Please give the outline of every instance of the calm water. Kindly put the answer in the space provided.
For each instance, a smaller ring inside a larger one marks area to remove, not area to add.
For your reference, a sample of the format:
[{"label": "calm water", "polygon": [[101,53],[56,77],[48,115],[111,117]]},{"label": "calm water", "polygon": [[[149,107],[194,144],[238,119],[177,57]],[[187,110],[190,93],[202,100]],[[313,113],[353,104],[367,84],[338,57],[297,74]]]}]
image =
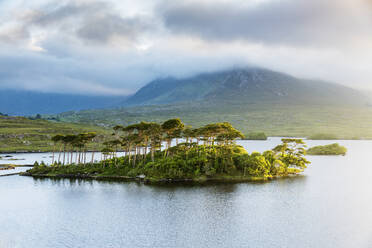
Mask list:
[{"label": "calm water", "polygon": [[[267,183],[234,184],[201,186],[176,186],[170,187],[150,186],[133,183],[117,183],[61,180],[55,181],[49,179],[39,180],[27,177],[12,176],[0,178],[0,247],[165,247],[342,247],[372,247],[372,163],[370,157],[372,150],[372,141],[338,141],[349,148],[348,156],[332,157],[308,157],[313,163],[302,177],[274,181]],[[273,147],[280,140],[273,139],[263,142],[241,142],[250,151],[261,151]],[[331,143],[332,141],[310,141],[310,145]]]}]

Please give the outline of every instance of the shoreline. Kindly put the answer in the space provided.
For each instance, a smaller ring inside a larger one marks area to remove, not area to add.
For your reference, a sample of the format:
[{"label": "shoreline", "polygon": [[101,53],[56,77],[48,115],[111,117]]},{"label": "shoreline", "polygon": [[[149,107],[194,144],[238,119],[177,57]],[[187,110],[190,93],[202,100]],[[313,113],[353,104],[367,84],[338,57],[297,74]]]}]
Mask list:
[{"label": "shoreline", "polygon": [[36,178],[63,179],[73,179],[90,180],[103,181],[134,182],[138,182],[146,184],[166,184],[189,183],[193,184],[216,183],[229,183],[268,182],[274,180],[289,178],[298,177],[303,177],[304,175],[298,173],[294,173],[283,176],[259,177],[230,176],[209,177],[191,178],[178,179],[162,178],[154,178],[138,177],[120,176],[110,175],[106,176],[102,175],[78,174],[77,175],[69,174],[56,174],[52,175],[44,174],[34,174],[26,172],[23,172],[18,175],[22,176],[26,176]]},{"label": "shoreline", "polygon": [[15,166],[7,164],[2,165],[1,163],[0,165],[0,170],[10,170],[15,169]]},{"label": "shoreline", "polygon": [[32,164],[25,164],[21,165],[11,164],[0,164],[0,171],[2,167],[11,167],[15,168],[20,167],[34,167],[34,165]]},{"label": "shoreline", "polygon": [[[8,152],[0,151],[0,155],[9,154],[33,154],[37,153],[40,154],[53,153],[52,149],[51,151],[10,151]],[[97,153],[102,151],[94,150],[95,151],[91,150],[86,151],[89,152],[93,152]],[[56,154],[59,152],[55,151]],[[117,151],[120,152],[122,151]]]}]

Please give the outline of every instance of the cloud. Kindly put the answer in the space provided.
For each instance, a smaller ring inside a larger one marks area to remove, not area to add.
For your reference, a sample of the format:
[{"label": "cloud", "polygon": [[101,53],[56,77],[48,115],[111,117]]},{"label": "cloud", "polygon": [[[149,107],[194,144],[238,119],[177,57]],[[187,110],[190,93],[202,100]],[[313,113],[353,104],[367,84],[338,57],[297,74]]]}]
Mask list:
[{"label": "cloud", "polygon": [[123,18],[113,15],[107,15],[99,17],[91,17],[87,18],[82,26],[78,29],[77,34],[81,39],[102,43],[106,43],[113,37],[121,37],[130,42],[134,42],[138,41],[138,37],[144,32],[151,28],[149,24],[146,23],[139,18]]},{"label": "cloud", "polygon": [[38,0],[32,1],[9,0],[0,2],[0,88],[14,88],[48,92],[65,92],[85,94],[110,94],[123,95],[132,93],[148,82],[156,78],[169,76],[184,77],[206,71],[215,71],[235,66],[256,65],[281,71],[300,77],[324,79],[362,88],[371,88],[372,72],[369,67],[372,57],[371,0],[252,0],[248,1],[234,0],[184,0],[180,1],[160,0],[123,1],[109,0]]},{"label": "cloud", "polygon": [[182,3],[167,1],[157,7],[163,18],[165,24],[173,33],[197,36],[205,40],[227,42],[233,40],[244,40],[272,45],[305,46],[332,46],[336,44],[345,43],[349,44],[362,37],[372,38],[371,20],[365,18],[365,13],[362,7],[368,2],[357,0],[285,0],[281,1],[273,0],[251,5],[241,3],[202,1],[186,1]]},{"label": "cloud", "polygon": [[95,2],[76,2],[70,1],[66,2],[64,1],[60,2],[56,1],[48,4],[42,8],[29,13],[28,15],[23,18],[29,23],[38,25],[43,26],[48,26],[58,24],[76,17],[83,18],[89,16],[93,13],[101,12],[102,11],[106,12],[109,7],[107,3],[97,1]]},{"label": "cloud", "polygon": [[135,45],[139,40],[141,35],[152,28],[150,17],[143,16],[129,17],[124,17],[116,11],[114,6],[108,2],[98,1],[54,1],[36,9],[28,10],[17,18],[11,30],[4,30],[0,35],[0,41],[7,42],[12,42],[15,40],[29,40],[33,38],[31,34],[43,30],[47,32],[49,36],[57,35],[67,37],[70,39],[76,39],[73,41],[84,43],[88,42],[98,43],[103,45],[109,43],[113,39],[119,39],[126,42],[127,46]]},{"label": "cloud", "polygon": [[9,27],[11,28],[6,28],[1,31],[3,32],[0,32],[0,42],[7,43],[16,43],[20,40],[24,40],[29,38],[29,35],[28,30],[24,27]]},{"label": "cloud", "polygon": [[[117,75],[113,74],[105,77],[105,80],[110,80],[109,83],[99,78],[102,73],[103,68],[97,64],[67,59],[56,58],[49,56],[35,54],[31,52],[27,53],[23,51],[22,56],[18,55],[2,53],[0,55],[0,84],[1,88],[7,88],[24,89],[45,92],[58,92],[84,94],[115,95],[126,95],[134,92],[124,87],[118,87],[123,78],[117,78]],[[111,73],[110,69],[104,71]],[[113,69],[114,71],[118,68]]]}]

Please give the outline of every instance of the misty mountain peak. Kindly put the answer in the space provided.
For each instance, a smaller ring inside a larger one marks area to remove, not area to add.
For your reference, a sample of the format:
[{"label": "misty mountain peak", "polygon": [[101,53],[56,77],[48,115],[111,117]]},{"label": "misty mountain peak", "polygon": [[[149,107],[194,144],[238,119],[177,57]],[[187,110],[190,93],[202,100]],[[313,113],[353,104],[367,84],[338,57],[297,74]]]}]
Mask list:
[{"label": "misty mountain peak", "polygon": [[142,88],[134,95],[127,100],[125,104],[132,105],[145,105],[168,104],[180,102],[184,102],[205,101],[209,102],[218,101],[222,102],[231,101],[246,103],[272,102],[323,103],[343,103],[348,102],[361,104],[365,102],[362,94],[352,89],[340,85],[317,81],[301,79],[282,73],[255,67],[248,68],[236,68],[219,72],[205,73],[182,79],[169,78],[154,80]]}]

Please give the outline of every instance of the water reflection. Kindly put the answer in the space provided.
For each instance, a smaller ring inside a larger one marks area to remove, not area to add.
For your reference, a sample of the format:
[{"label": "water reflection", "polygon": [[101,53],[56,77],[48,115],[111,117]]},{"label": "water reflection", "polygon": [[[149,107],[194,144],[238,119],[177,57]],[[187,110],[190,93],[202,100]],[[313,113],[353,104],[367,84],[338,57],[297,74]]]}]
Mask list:
[{"label": "water reflection", "polygon": [[[149,185],[133,182],[101,181],[74,179],[53,179],[22,177],[8,177],[0,178],[0,220],[1,232],[0,247],[179,247],[338,247],[342,248],[355,247],[367,248],[372,247],[372,182],[372,167],[369,162],[369,153],[372,149],[372,141],[338,141],[350,150],[345,157],[311,157],[312,163],[302,176],[285,178],[268,182],[234,183],[183,184],[171,185]],[[274,146],[281,139],[275,139],[265,142],[247,142],[243,145],[249,150],[265,150]],[[334,141],[310,141],[310,145],[330,143]]]}]

